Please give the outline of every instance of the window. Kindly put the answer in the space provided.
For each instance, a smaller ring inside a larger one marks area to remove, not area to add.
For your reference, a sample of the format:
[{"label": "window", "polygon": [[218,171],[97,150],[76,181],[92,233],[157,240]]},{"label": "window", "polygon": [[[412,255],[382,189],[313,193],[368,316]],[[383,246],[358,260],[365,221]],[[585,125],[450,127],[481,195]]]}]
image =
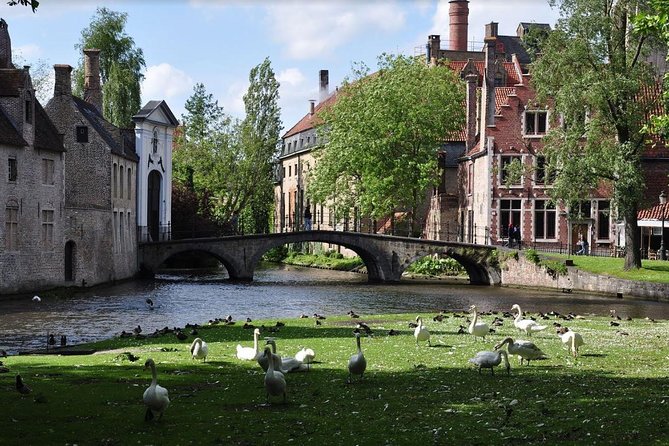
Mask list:
[{"label": "window", "polygon": [[125,238],[124,227],[124,213],[120,211],[119,218],[119,251],[124,251]]},{"label": "window", "polygon": [[119,197],[122,198],[124,197],[124,168],[123,166],[119,166]]},{"label": "window", "polygon": [[28,91],[26,91],[25,96],[25,122],[29,124],[33,122],[33,105],[31,93]]},{"label": "window", "polygon": [[127,178],[127,199],[130,200],[131,198],[132,177],[132,171],[130,167],[128,167],[127,170],[126,174]]},{"label": "window", "polygon": [[53,247],[54,233],[53,235],[54,227],[54,210],[42,210],[42,243],[45,249],[49,249]]},{"label": "window", "polygon": [[294,172],[295,176],[298,176],[298,164],[295,164],[294,167]]},{"label": "window", "polygon": [[9,158],[8,161],[8,181],[11,182],[15,182],[17,179],[17,162],[16,158]]},{"label": "window", "polygon": [[158,133],[156,128],[154,128],[151,142],[152,146],[152,153],[156,154],[158,151]]},{"label": "window", "polygon": [[547,111],[540,111],[525,111],[525,121],[524,130],[525,136],[538,136],[546,134],[547,126]]},{"label": "window", "polygon": [[82,143],[86,143],[89,142],[88,135],[88,127],[86,126],[77,126],[76,129],[76,142]]},{"label": "window", "polygon": [[473,191],[474,171],[474,165],[475,164],[471,163],[468,166],[468,175],[467,188],[467,192],[470,196],[471,195]]},{"label": "window", "polygon": [[118,166],[115,162],[113,165],[113,197],[117,197],[118,185]]},{"label": "window", "polygon": [[299,147],[302,148],[303,146],[303,138],[300,138],[299,143]]},{"label": "window", "polygon": [[521,200],[500,200],[500,234],[504,237],[508,237],[509,226],[518,226],[520,231],[521,215]]},{"label": "window", "polygon": [[548,200],[535,200],[534,223],[534,235],[535,239],[555,239],[556,235],[556,210],[555,205]]},{"label": "window", "polygon": [[292,174],[292,167],[290,164],[288,167],[288,176],[289,178]]},{"label": "window", "polygon": [[552,184],[555,180],[555,171],[547,166],[545,157],[542,155],[538,155],[536,158],[536,165],[535,178],[536,184],[541,185],[548,185]]},{"label": "window", "polygon": [[584,201],[571,206],[569,213],[570,219],[587,219],[591,218],[591,201]]},{"label": "window", "polygon": [[597,203],[598,208],[597,211],[597,226],[598,230],[597,234],[597,238],[601,240],[606,240],[610,239],[611,211],[610,206],[610,202],[602,200]]},{"label": "window", "polygon": [[19,209],[17,201],[12,200],[7,204],[5,212],[5,249],[9,251],[18,250],[18,213]]},{"label": "window", "polygon": [[311,142],[311,138],[309,135],[307,138],[307,144],[308,146]]},{"label": "window", "polygon": [[55,173],[54,164],[54,160],[50,159],[42,159],[42,184],[47,185],[54,185],[54,171]]},{"label": "window", "polygon": [[314,146],[317,142],[317,137],[315,134],[313,137],[313,140]]},{"label": "window", "polygon": [[500,180],[500,184],[505,186],[516,185],[521,185],[522,171],[522,158],[519,156],[501,156]]}]

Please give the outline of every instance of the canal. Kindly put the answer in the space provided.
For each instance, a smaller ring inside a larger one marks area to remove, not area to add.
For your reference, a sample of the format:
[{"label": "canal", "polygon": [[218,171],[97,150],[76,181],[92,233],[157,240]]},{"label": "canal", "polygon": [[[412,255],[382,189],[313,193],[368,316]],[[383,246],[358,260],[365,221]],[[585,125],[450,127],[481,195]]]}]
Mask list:
[{"label": "canal", "polygon": [[[164,274],[151,281],[134,281],[108,287],[81,291],[67,297],[44,297],[38,303],[29,298],[0,301],[0,348],[10,353],[45,347],[48,334],[54,334],[57,341],[65,334],[68,344],[93,341],[116,336],[123,330],[130,331],[139,324],[146,334],[164,327],[182,327],[188,323],[205,323],[211,319],[232,315],[235,320],[294,318],[303,314],[344,315],[351,309],[363,317],[378,313],[405,313],[463,310],[475,303],[481,311],[507,311],[517,302],[525,312],[551,311],[606,315],[614,308],[622,317],[669,319],[669,304],[603,297],[578,293],[568,294],[557,291],[524,290],[496,287],[471,286],[465,283],[405,280],[396,285],[368,284],[366,275],[344,272],[288,266],[267,266],[256,271],[255,280],[250,283],[228,282],[226,272],[201,274],[185,273]],[[152,310],[146,303],[147,298],[155,302]]]}]

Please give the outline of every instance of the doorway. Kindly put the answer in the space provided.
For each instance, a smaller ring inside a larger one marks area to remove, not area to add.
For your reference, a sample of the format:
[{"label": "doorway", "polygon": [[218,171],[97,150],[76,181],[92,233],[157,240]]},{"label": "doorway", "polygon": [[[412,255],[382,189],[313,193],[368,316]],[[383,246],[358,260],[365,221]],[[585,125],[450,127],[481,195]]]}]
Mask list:
[{"label": "doorway", "polygon": [[162,176],[158,171],[154,170],[150,172],[148,179],[148,189],[147,212],[147,222],[149,238],[153,241],[159,241],[160,231],[160,203]]},{"label": "doorway", "polygon": [[65,244],[64,261],[64,279],[66,282],[70,282],[74,281],[74,275],[75,267],[74,263],[75,261],[76,247],[74,241],[69,241]]}]

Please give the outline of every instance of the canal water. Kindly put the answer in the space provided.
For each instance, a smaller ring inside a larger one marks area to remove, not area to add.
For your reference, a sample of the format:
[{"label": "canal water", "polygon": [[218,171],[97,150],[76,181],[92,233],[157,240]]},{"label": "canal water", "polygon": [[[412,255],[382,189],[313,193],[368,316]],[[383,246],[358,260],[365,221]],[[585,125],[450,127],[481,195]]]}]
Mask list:
[{"label": "canal water", "polygon": [[[379,313],[404,313],[464,310],[475,303],[481,311],[508,311],[515,302],[525,311],[538,312],[556,311],[564,313],[607,315],[614,308],[622,317],[669,319],[669,304],[655,302],[610,298],[585,294],[489,287],[439,281],[423,281],[403,280],[399,285],[368,284],[366,275],[344,272],[288,266],[270,266],[256,271],[254,281],[250,283],[229,282],[225,272],[202,274],[183,273],[165,274],[152,281],[133,281],[114,286],[79,292],[67,297],[43,297],[39,303],[29,298],[0,301],[0,348],[10,353],[45,347],[48,334],[54,334],[58,344],[61,335],[66,335],[68,344],[92,341],[113,337],[140,324],[145,334],[164,327],[182,327],[188,323],[205,323],[211,319],[232,315],[235,320],[292,318],[305,314],[344,315],[351,309],[362,316]],[[146,299],[154,301],[154,309],[149,309]]]}]

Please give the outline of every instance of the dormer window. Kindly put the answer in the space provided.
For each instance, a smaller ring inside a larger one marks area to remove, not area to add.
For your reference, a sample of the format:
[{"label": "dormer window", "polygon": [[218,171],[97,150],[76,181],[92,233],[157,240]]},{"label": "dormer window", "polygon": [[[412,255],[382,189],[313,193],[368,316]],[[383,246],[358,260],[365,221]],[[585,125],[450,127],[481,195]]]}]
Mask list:
[{"label": "dormer window", "polygon": [[155,154],[158,152],[158,133],[156,128],[154,128],[153,132],[153,136],[151,141],[152,147],[152,153]]},{"label": "dormer window", "polygon": [[33,120],[33,104],[31,92],[27,91],[26,90],[25,97],[25,122],[29,124],[32,124]]},{"label": "dormer window", "polygon": [[546,134],[547,128],[547,111],[543,110],[526,110],[524,116],[524,135],[527,137],[538,136],[542,136]]},{"label": "dormer window", "polygon": [[86,143],[89,141],[88,138],[88,127],[86,126],[77,126],[76,129],[76,142],[82,143]]}]

